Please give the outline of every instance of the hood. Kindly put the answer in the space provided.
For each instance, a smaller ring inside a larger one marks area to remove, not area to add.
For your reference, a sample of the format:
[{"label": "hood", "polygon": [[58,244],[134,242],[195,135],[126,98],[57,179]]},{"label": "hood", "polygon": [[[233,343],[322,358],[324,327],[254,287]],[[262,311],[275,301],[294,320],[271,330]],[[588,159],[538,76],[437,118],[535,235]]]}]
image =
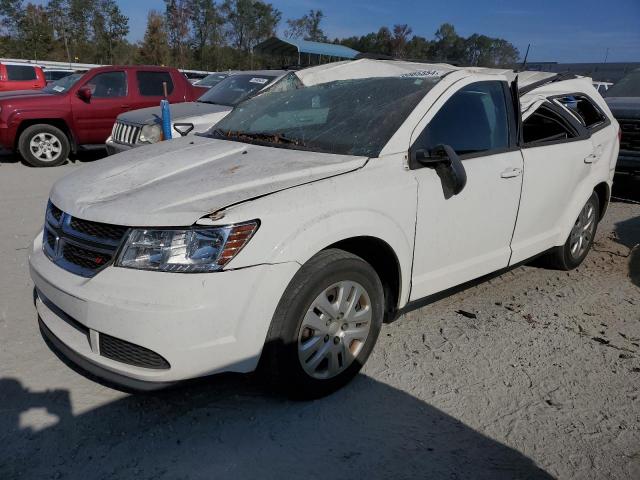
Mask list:
[{"label": "hood", "polygon": [[16,90],[14,91],[10,91],[0,92],[0,100],[10,100],[19,97],[23,98],[27,97],[31,97],[36,98],[34,97],[52,96],[53,94],[45,92],[41,90]]},{"label": "hood", "polygon": [[613,114],[617,118],[640,118],[640,97],[606,97],[605,100]]},{"label": "hood", "polygon": [[[171,116],[172,122],[190,117],[204,115],[212,113],[225,112],[231,111],[233,107],[226,106],[201,102],[186,102],[184,103],[178,103],[170,105]],[[148,124],[161,123],[161,108],[158,106],[145,108],[124,113],[118,116],[118,120],[128,123],[142,125]]]},{"label": "hood", "polygon": [[362,167],[368,158],[268,147],[195,136],[181,138],[131,150],[88,165],[60,179],[52,188],[51,200],[57,207],[70,214],[86,220],[129,226],[189,226],[203,216],[230,205],[292,187],[348,172]]}]

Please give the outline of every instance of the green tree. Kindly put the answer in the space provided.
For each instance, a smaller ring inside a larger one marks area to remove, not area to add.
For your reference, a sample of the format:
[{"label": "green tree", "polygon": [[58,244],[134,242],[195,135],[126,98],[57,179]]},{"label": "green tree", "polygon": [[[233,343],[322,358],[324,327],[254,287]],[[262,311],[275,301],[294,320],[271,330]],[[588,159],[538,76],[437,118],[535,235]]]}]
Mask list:
[{"label": "green tree", "polygon": [[311,9],[309,13],[304,15],[298,19],[291,19],[287,20],[288,27],[284,34],[288,38],[303,38],[307,40],[322,42],[326,42],[327,38],[320,26],[320,24],[324,16],[323,12],[320,10],[315,10]]},{"label": "green tree", "polygon": [[136,61],[141,64],[158,65],[167,65],[169,58],[169,45],[167,39],[167,33],[165,27],[165,20],[162,14],[152,9],[148,14],[147,25],[143,41],[138,50]]},{"label": "green tree", "polygon": [[31,58],[35,60],[46,58],[53,48],[53,29],[48,20],[47,14],[43,6],[29,3],[24,7],[24,13],[18,17],[18,31],[16,34],[20,51],[20,57]]},{"label": "green tree", "polygon": [[434,57],[435,56],[437,60],[452,61],[459,61],[463,59],[465,52],[464,38],[458,35],[453,25],[449,23],[443,23],[435,33]]},{"label": "green tree", "polygon": [[246,52],[251,50],[255,45],[271,36],[274,36],[276,28],[281,18],[281,12],[274,8],[272,4],[265,3],[259,0],[225,0],[221,7],[227,29],[227,35],[233,47]]},{"label": "green tree", "polygon": [[172,56],[172,60],[174,64],[183,68],[188,64],[189,60],[188,40],[189,40],[191,14],[190,9],[191,4],[189,0],[165,0],[165,25]]},{"label": "green tree", "polygon": [[[117,45],[122,43],[129,32],[128,17],[123,15],[117,3],[113,0],[98,0],[94,6],[92,27],[93,29],[93,36],[96,58],[99,63],[103,63],[105,58],[107,63],[114,63],[114,50]],[[106,52],[106,59],[104,56]]]},{"label": "green tree", "polygon": [[216,48],[221,42],[221,27],[223,23],[222,17],[217,13],[217,6],[213,0],[190,0],[190,20],[193,38],[194,53],[199,63],[199,68],[208,69],[208,63],[206,59],[206,54],[208,47]]}]

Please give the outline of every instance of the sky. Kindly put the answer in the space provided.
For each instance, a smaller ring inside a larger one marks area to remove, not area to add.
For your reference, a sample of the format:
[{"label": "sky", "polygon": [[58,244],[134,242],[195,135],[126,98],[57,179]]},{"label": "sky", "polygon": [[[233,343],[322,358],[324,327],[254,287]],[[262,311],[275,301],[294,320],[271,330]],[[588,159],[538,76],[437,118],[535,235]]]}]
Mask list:
[{"label": "sky", "polygon": [[[406,1],[378,0],[271,0],[272,4],[282,12],[281,33],[286,26],[285,19],[300,17],[310,9],[321,9],[325,16],[322,27],[329,38],[354,36],[376,31],[382,26],[406,23],[413,29],[413,33],[431,39],[440,24],[447,22],[452,23],[460,35],[466,36],[475,33],[504,38],[514,44],[523,55],[530,43],[529,61],[587,62],[618,61],[640,61],[640,0],[531,0],[527,1],[505,0],[410,0]],[[151,9],[164,10],[164,2],[160,0],[118,0],[122,10],[130,17],[130,40],[136,41],[143,38],[147,13]]]}]

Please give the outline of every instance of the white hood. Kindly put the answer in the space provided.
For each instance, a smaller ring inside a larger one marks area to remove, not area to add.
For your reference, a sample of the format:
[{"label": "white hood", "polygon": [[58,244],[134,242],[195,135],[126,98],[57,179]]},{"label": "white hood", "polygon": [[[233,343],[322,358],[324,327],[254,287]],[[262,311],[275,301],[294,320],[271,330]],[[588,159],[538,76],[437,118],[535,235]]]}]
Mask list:
[{"label": "white hood", "polygon": [[86,166],[62,178],[52,187],[51,200],[57,207],[70,214],[86,220],[129,226],[188,226],[207,214],[233,204],[295,186],[355,170],[363,166],[368,158],[267,147],[195,136],[182,138],[128,151]]}]

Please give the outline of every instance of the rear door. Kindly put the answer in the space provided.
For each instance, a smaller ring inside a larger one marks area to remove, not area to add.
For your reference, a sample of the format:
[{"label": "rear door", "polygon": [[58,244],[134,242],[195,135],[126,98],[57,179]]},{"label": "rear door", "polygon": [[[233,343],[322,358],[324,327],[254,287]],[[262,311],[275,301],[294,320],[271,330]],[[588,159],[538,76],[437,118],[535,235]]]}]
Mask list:
[{"label": "rear door", "polygon": [[153,106],[158,106],[164,97],[164,89],[166,84],[167,95],[170,102],[175,103],[184,102],[184,92],[181,92],[180,85],[176,85],[176,83],[168,71],[139,70],[134,73],[134,81],[136,94],[135,109],[143,108]]},{"label": "rear door", "polygon": [[588,133],[572,115],[552,98],[538,104],[523,120],[523,144],[524,172],[522,192],[516,227],[513,234],[511,264],[518,263],[565,241],[561,237],[567,226],[565,216],[566,209],[571,202],[578,187],[590,173],[589,162],[594,154],[593,145]]},{"label": "rear door", "polygon": [[110,134],[116,118],[119,114],[129,109],[131,101],[130,94],[127,84],[127,73],[123,70],[98,72],[78,87],[88,86],[93,92],[90,101],[84,101],[74,94],[71,98],[72,109],[77,139],[79,144],[104,144]]},{"label": "rear door", "polygon": [[43,88],[44,84],[42,79],[38,78],[36,67],[29,65],[9,65],[2,65],[4,72],[4,77],[3,81],[0,81],[0,90],[4,91],[23,90],[30,90]]}]

